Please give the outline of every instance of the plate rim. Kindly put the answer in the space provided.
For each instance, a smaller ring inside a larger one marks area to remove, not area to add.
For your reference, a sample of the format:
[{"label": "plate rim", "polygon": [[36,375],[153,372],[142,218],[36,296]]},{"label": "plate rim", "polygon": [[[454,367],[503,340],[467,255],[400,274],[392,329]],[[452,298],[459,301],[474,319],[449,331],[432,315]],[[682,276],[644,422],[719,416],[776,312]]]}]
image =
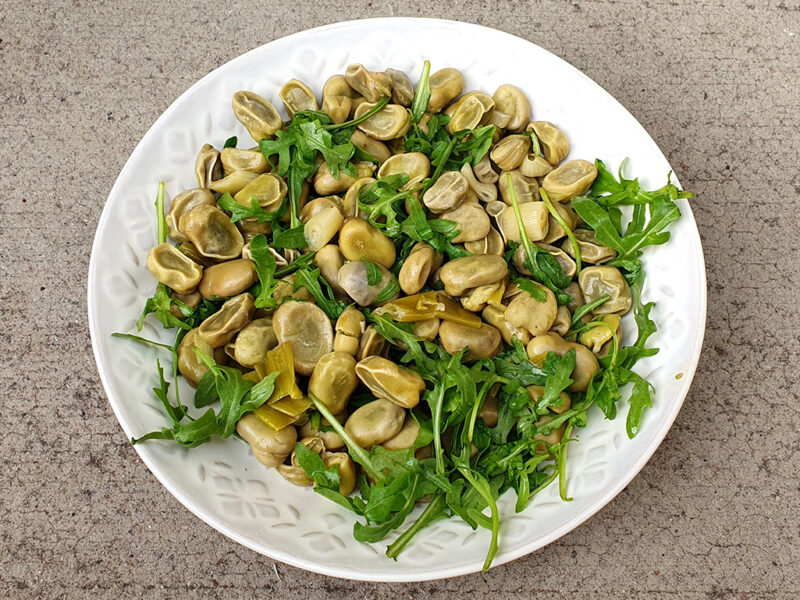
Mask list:
[{"label": "plate rim", "polygon": [[[112,400],[109,375],[100,355],[97,318],[93,289],[96,285],[98,264],[97,256],[99,234],[110,217],[109,200],[118,193],[123,178],[135,157],[156,133],[161,123],[176,110],[182,99],[192,94],[220,70],[243,60],[267,46],[311,34],[367,24],[396,26],[400,25],[429,27],[438,25],[475,30],[527,43],[548,54],[565,69],[578,75],[619,108],[639,127],[656,154],[669,164],[668,160],[642,124],[613,95],[587,75],[564,59],[535,43],[505,31],[477,24],[445,19],[414,17],[378,17],[335,22],[303,30],[277,38],[249,50],[218,66],[198,80],[171,102],[146,131],[124,163],[106,199],[96,227],[90,257],[87,285],[87,307],[90,337],[97,370],[107,399],[118,422],[129,440],[132,433],[126,418]],[[700,324],[672,408],[657,425],[652,440],[620,480],[597,497],[583,510],[548,535],[497,554],[492,567],[510,562],[544,547],[572,531],[606,506],[634,479],[660,446],[673,424],[688,394],[698,366],[707,324],[707,280],[702,243],[691,206],[687,204],[681,218],[691,222],[689,234],[699,249],[694,258],[698,277],[699,295],[696,299]],[[405,582],[438,580],[480,572],[480,562],[411,575],[407,573],[392,574],[392,570],[378,571],[342,570],[282,552],[280,548],[266,549],[242,537],[211,513],[192,502],[139,446],[133,446],[139,457],[160,483],[185,507],[205,523],[232,540],[260,554],[298,568],[342,579],[377,582]],[[680,185],[673,173],[673,179]]]}]

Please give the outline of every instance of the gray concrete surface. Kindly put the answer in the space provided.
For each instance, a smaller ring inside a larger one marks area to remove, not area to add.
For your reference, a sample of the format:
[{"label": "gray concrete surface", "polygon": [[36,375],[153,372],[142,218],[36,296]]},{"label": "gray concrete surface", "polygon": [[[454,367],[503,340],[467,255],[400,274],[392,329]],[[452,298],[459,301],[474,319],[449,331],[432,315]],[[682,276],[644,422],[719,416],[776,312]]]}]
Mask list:
[{"label": "gray concrete surface", "polygon": [[[717,0],[605,0],[597,2],[350,1],[240,2],[64,2],[3,0],[0,9],[0,319],[7,354],[0,372],[0,596],[11,598],[444,598],[470,595],[474,598],[790,599],[800,597],[799,400],[798,246],[795,209],[800,193],[800,96],[800,4],[795,0],[728,2]],[[473,21],[518,34],[566,58],[611,92],[645,125],[675,167],[682,183],[697,194],[694,208],[705,247],[709,284],[709,317],[705,348],[691,394],[664,444],[632,484],[597,516],[546,549],[485,574],[425,584],[373,585],[331,579],[272,562],[227,540],[191,515],[152,476],[128,444],[107,403],[94,366],[87,329],[85,286],[90,243],[106,196],[125,159],[157,116],[194,81],[224,62],[270,39],[332,21],[387,15],[426,15]]]}]

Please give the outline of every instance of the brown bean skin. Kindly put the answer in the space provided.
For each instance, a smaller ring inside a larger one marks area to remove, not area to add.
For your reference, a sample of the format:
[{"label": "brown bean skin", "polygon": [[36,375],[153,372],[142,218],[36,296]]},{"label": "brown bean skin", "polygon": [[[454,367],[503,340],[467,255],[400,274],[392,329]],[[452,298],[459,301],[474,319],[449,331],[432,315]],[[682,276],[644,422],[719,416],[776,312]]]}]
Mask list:
[{"label": "brown bean skin", "polygon": [[198,290],[203,297],[209,300],[216,298],[225,298],[237,295],[245,291],[253,285],[258,280],[253,261],[246,259],[238,259],[210,266],[204,270],[203,277],[198,285]]},{"label": "brown bean skin", "polygon": [[494,327],[485,323],[478,329],[450,321],[443,320],[439,328],[439,337],[443,347],[448,353],[453,354],[468,346],[470,350],[466,358],[470,360],[493,357],[502,348],[502,339],[499,331]]},{"label": "brown bean skin", "polygon": [[449,261],[440,269],[439,276],[445,287],[445,291],[452,296],[461,296],[466,290],[484,285],[492,284],[504,278],[508,273],[508,265],[502,256],[492,255],[478,255],[476,256],[464,257]]}]

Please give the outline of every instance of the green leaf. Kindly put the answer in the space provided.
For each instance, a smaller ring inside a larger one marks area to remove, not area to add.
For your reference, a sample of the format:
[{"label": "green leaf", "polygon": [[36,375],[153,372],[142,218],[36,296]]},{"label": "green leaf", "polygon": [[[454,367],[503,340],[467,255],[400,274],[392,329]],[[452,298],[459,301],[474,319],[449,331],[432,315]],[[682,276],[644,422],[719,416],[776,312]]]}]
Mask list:
[{"label": "green leaf", "polygon": [[[529,247],[531,254],[526,256],[525,266],[531,274],[530,277],[534,280],[549,288],[554,294],[559,305],[567,305],[571,300],[570,296],[562,290],[570,284],[573,279],[566,275],[555,257],[546,250],[534,244]],[[510,249],[505,255],[507,261],[511,261],[520,245],[513,241],[509,243]]]},{"label": "green leaf", "polygon": [[213,436],[217,434],[218,427],[217,418],[213,410],[209,409],[202,416],[191,423],[184,425],[180,424],[175,426],[174,431],[174,440],[180,444],[189,447],[194,447],[210,440]]},{"label": "green leaf", "polygon": [[185,310],[181,307],[183,314],[186,315],[183,321],[184,325],[178,333],[179,339],[177,339],[174,347],[176,348],[183,336],[192,328],[199,326],[202,322],[215,313],[221,308],[223,302],[215,303],[203,298],[200,304],[193,309]]},{"label": "green leaf", "polygon": [[424,417],[418,410],[412,410],[411,413],[412,418],[416,421],[419,426],[419,432],[413,446],[416,449],[424,447],[433,442],[432,419]]},{"label": "green leaf", "polygon": [[643,304],[641,300],[641,281],[636,281],[631,285],[634,313],[634,320],[637,326],[637,338],[633,345],[619,349],[617,361],[620,366],[629,369],[640,359],[654,355],[658,352],[658,348],[647,348],[647,341],[657,330],[655,322],[649,316],[651,311],[655,304],[651,303]]},{"label": "green leaf", "polygon": [[309,156],[313,154],[315,150],[321,153],[333,178],[339,178],[339,171],[345,167],[354,154],[354,145],[349,142],[342,144],[334,144],[332,134],[322,126],[318,120],[297,123],[299,134],[297,140],[303,155]]},{"label": "green leaf", "polygon": [[383,231],[388,237],[395,238],[399,235],[401,230],[400,219],[403,218],[402,205],[412,194],[412,190],[400,190],[408,181],[408,174],[399,173],[384,177],[362,188],[357,194],[359,208],[367,213],[367,221],[376,228]]},{"label": "green leaf", "polygon": [[450,122],[450,116],[440,113],[431,116],[426,125],[427,131],[423,131],[415,121],[405,137],[405,147],[407,152],[421,152],[427,156],[436,170],[435,175],[428,180],[426,187],[432,185],[439,173],[450,170],[460,170],[465,163],[476,165],[489,151],[495,131],[494,125],[489,125],[470,130],[463,130],[450,135],[444,127]]},{"label": "green leaf", "polygon": [[434,144],[441,145],[447,145],[451,138],[444,128],[451,118],[443,113],[432,114],[426,125],[428,131],[423,131],[415,121],[413,127],[406,133],[404,143],[407,152],[421,152],[430,158],[433,152],[433,148]]},{"label": "green leaf", "polygon": [[655,391],[652,385],[645,379],[636,373],[627,369],[621,368],[620,370],[625,381],[633,381],[633,386],[631,394],[628,400],[629,404],[629,410],[626,421],[626,430],[628,435],[631,439],[639,432],[643,410],[652,406],[651,392]]},{"label": "green leaf", "polygon": [[553,290],[557,297],[564,294],[560,291],[569,285],[572,280],[570,276],[566,275],[557,259],[547,251],[542,249],[537,246],[533,246],[539,249],[534,252],[533,262],[534,266],[534,273],[538,275],[543,280],[539,282]]},{"label": "green leaf", "polygon": [[[357,508],[354,500],[358,500],[358,498],[352,499],[342,494],[337,490],[332,489],[320,486],[314,488],[315,492],[340,506],[357,514],[361,514],[361,511]],[[332,468],[338,471],[338,467],[334,466]]]},{"label": "green leaf", "polygon": [[280,373],[276,371],[269,374],[250,388],[249,393],[241,405],[241,414],[254,410],[262,405],[269,400],[274,390],[274,384]]},{"label": "green leaf", "polygon": [[382,98],[376,106],[357,119],[337,125],[332,124],[328,115],[320,111],[300,111],[294,114],[290,122],[282,129],[276,132],[273,138],[261,140],[259,146],[261,152],[271,165],[276,166],[273,158],[277,157],[276,174],[286,177],[289,192],[290,234],[282,231],[275,234],[273,244],[274,248],[301,248],[305,246],[299,214],[300,210],[299,204],[304,182],[316,173],[318,156],[325,161],[332,176],[338,178],[341,171],[355,177],[356,167],[350,162],[355,154],[355,147],[350,140],[355,125],[372,116],[386,105],[388,98]]},{"label": "green leaf", "polygon": [[219,399],[219,395],[216,389],[216,380],[214,372],[208,369],[203,375],[198,383],[198,386],[195,394],[194,405],[197,408],[202,408],[211,404]]},{"label": "green leaf", "polygon": [[406,469],[402,474],[397,475],[386,485],[377,485],[372,488],[369,500],[364,510],[364,515],[369,522],[378,523],[388,520],[393,512],[402,510],[408,499],[405,493],[410,484],[413,477],[419,477],[414,473]]},{"label": "green leaf", "polygon": [[[188,331],[191,327],[172,314],[171,309],[173,305],[177,306],[184,316],[191,314],[191,309],[183,303],[172,299],[170,295],[170,289],[162,283],[158,283],[154,296],[147,299],[140,317],[137,321],[137,330],[142,331],[144,320],[148,314],[154,313],[165,329],[179,327]],[[165,185],[162,180],[159,184],[155,202],[157,225],[157,242],[161,244],[166,243],[168,228],[164,212],[164,203]]]},{"label": "green leaf", "polygon": [[614,250],[620,255],[626,251],[626,247],[607,211],[594,200],[587,197],[576,197],[571,200],[573,208],[578,214],[595,232],[595,236],[598,242]]},{"label": "green leaf", "polygon": [[340,484],[340,478],[337,467],[328,468],[321,457],[317,453],[312,451],[304,444],[298,441],[295,446],[295,456],[300,466],[311,479],[319,486],[333,490],[338,492]]},{"label": "green leaf", "polygon": [[511,281],[522,290],[530,295],[535,300],[541,303],[546,302],[547,298],[545,291],[533,283],[531,280],[523,278],[516,278]]},{"label": "green leaf", "polygon": [[390,279],[381,291],[376,298],[375,302],[379,304],[390,300],[396,296],[400,291],[399,283],[396,277],[392,273]]},{"label": "green leaf", "polygon": [[631,180],[625,179],[622,173],[627,163],[627,159],[622,162],[619,169],[619,182],[607,169],[603,161],[596,159],[595,163],[598,174],[590,191],[590,196],[594,197],[604,206],[648,204],[655,198],[659,196],[664,196],[672,200],[687,198],[692,198],[693,194],[680,190],[674,185],[670,183],[670,176],[667,177],[667,184],[657,190],[648,192],[641,189],[637,179]]},{"label": "green leaf", "polygon": [[572,230],[572,227],[566,223],[563,216],[557,211],[551,202],[545,189],[543,187],[540,191],[541,200],[547,208],[551,218],[556,221],[566,235],[573,251],[576,272],[580,273],[582,269],[582,262],[580,248],[579,244]]},{"label": "green leaf", "polygon": [[255,300],[255,304],[256,308],[273,309],[277,307],[277,302],[274,297],[279,281],[275,279],[276,261],[269,248],[269,244],[266,238],[263,234],[258,234],[250,241],[250,248],[251,254],[260,283],[260,290]]},{"label": "green leaf", "polygon": [[209,409],[199,418],[187,424],[175,424],[173,428],[167,428],[149,433],[139,438],[132,438],[131,443],[135,445],[142,442],[155,439],[172,440],[183,446],[188,448],[195,447],[210,440],[217,430],[217,419],[213,409]]},{"label": "green leaf", "polygon": [[536,406],[537,411],[544,411],[548,408],[560,404],[561,400],[559,394],[574,382],[570,377],[574,369],[575,365],[576,353],[574,348],[570,348],[564,355],[559,357],[556,353],[551,352],[547,355],[543,364],[543,369],[547,374],[545,389]]},{"label": "green leaf", "polygon": [[362,257],[361,261],[364,262],[367,268],[367,284],[370,286],[374,286],[380,283],[383,277],[383,273],[381,269],[378,265],[364,257]]},{"label": "green leaf", "polygon": [[355,522],[353,530],[353,537],[358,541],[369,543],[374,543],[383,539],[393,530],[401,526],[413,508],[414,504],[409,499],[403,510],[397,512],[388,520],[376,525],[364,525],[359,522]]},{"label": "green leaf", "polygon": [[607,368],[601,372],[600,377],[596,377],[591,381],[586,393],[587,400],[593,401],[602,411],[608,420],[616,418],[616,402],[620,399],[619,384],[619,372],[617,368]]},{"label": "green leaf", "polygon": [[387,316],[368,313],[368,319],[374,324],[376,332],[392,344],[397,345],[401,343],[407,348],[406,354],[400,361],[405,362],[414,361],[415,370],[423,379],[434,380],[438,377],[437,360],[448,360],[449,356],[441,347],[431,344],[425,346],[436,353],[436,359],[429,356],[422,347],[427,343],[424,339],[413,334],[413,323],[396,323]]},{"label": "green leaf", "polygon": [[[414,507],[417,500],[434,489],[430,484],[422,480],[419,471],[406,471],[387,484],[377,484],[371,488],[368,504],[364,507],[364,513],[369,522],[376,523],[372,525],[355,524],[353,532],[355,539],[366,542],[375,542],[384,538],[390,532],[400,526]],[[370,513],[374,518],[370,519]]]},{"label": "green leaf", "polygon": [[275,222],[280,220],[286,212],[286,204],[285,200],[275,212],[271,212],[262,208],[255,197],[251,198],[251,202],[249,207],[240,204],[226,191],[217,201],[218,206],[222,209],[231,213],[231,222],[234,223],[246,219],[255,219],[260,223]]},{"label": "green leaf", "polygon": [[137,322],[137,330],[142,331],[144,320],[148,314],[154,313],[165,329],[171,329],[177,327],[188,331],[192,327],[171,313],[171,307],[174,305],[179,306],[177,301],[171,298],[170,294],[170,290],[166,285],[159,283],[156,288],[156,291],[153,297],[147,299],[141,315]]},{"label": "green leaf", "polygon": [[391,477],[396,477],[401,475],[410,469],[417,471],[420,463],[414,456],[414,452],[410,449],[398,450],[389,450],[380,446],[375,446],[370,452],[370,457],[374,468]]},{"label": "green leaf", "polygon": [[[210,408],[201,418],[186,425],[180,422],[187,414],[185,407],[180,404],[173,406],[168,398],[169,385],[166,381],[160,364],[157,360],[159,387],[153,389],[154,394],[161,402],[167,415],[173,420],[173,427],[151,432],[140,438],[131,440],[133,444],[154,439],[172,440],[187,447],[193,447],[206,442],[215,436],[226,438],[234,432],[236,423],[246,413],[259,407],[270,397],[278,372],[272,373],[257,384],[243,379],[242,372],[237,369],[217,365],[213,359],[195,347],[193,349],[201,361],[209,368],[200,381],[195,399],[195,407],[201,408],[219,399],[221,408],[218,414]],[[173,361],[174,373],[177,362]]]},{"label": "green leaf", "polygon": [[288,172],[293,159],[292,155],[298,143],[298,135],[297,128],[290,125],[276,132],[274,137],[269,139],[264,139],[259,142],[259,148],[263,156],[273,165],[272,157],[277,156],[278,160],[276,172],[278,175],[285,176]]},{"label": "green leaf", "polygon": [[456,145],[451,156],[451,161],[454,161],[459,167],[468,162],[474,166],[487,154],[491,146],[495,131],[494,125],[487,125],[465,132],[460,132],[456,134],[460,141]]},{"label": "green leaf", "polygon": [[186,447],[193,447],[206,442],[217,432],[217,420],[212,408],[201,417],[187,424],[180,423],[187,415],[186,408],[179,403],[174,407],[168,399],[169,384],[165,380],[163,370],[158,360],[157,363],[157,370],[159,378],[159,387],[153,388],[153,392],[162,404],[166,413],[172,421],[172,427],[151,432],[139,438],[131,438],[131,444],[137,444],[151,439],[172,440]]},{"label": "green leaf", "polygon": [[337,319],[347,306],[344,302],[335,299],[333,291],[327,281],[320,276],[320,270],[303,267],[296,271],[294,282],[294,291],[304,286],[314,298],[318,307],[320,307],[327,315],[330,319]]},{"label": "green leaf", "polygon": [[[595,232],[595,236],[598,242],[616,251],[618,256],[607,263],[633,272],[642,269],[638,259],[643,249],[648,246],[664,244],[671,237],[666,227],[680,217],[680,210],[671,197],[665,193],[635,193],[639,199],[643,198],[642,194],[647,194],[646,207],[641,203],[635,207],[633,218],[623,235],[619,233],[620,225],[616,221],[616,213],[610,213],[598,199],[587,197],[577,197],[572,199],[572,206],[578,214]],[[649,211],[649,218],[645,217],[645,210]],[[607,185],[603,184],[600,189],[606,189]]]},{"label": "green leaf", "polygon": [[168,398],[169,385],[164,378],[164,373],[159,360],[156,361],[159,380],[159,387],[152,388],[154,395],[159,399],[168,415],[175,425],[180,422],[186,414],[185,408],[181,405],[173,406]]},{"label": "green leaf", "polygon": [[237,136],[231,136],[224,142],[223,149],[228,148],[236,148],[237,142],[238,144],[238,140]]},{"label": "green leaf", "polygon": [[516,424],[519,417],[526,412],[530,397],[525,387],[515,383],[505,385],[501,390],[498,400],[498,420],[496,425],[491,431],[491,440],[493,444],[498,445],[507,443],[509,435]]},{"label": "green leaf", "polygon": [[212,358],[196,348],[192,348],[198,356],[209,368],[214,373],[216,389],[219,396],[221,408],[217,417],[219,427],[216,434],[224,438],[228,437],[234,433],[236,423],[242,415],[256,407],[250,407],[251,403],[243,403],[245,396],[255,383],[243,379],[241,371],[228,367],[218,366]]},{"label": "green leaf", "polygon": [[626,250],[613,260],[623,261],[628,258],[638,258],[642,249],[648,246],[665,244],[669,239],[670,233],[663,230],[670,224],[678,219],[681,215],[679,208],[673,201],[665,197],[657,197],[648,204],[649,212],[649,219],[641,231],[627,231],[623,239]]},{"label": "green leaf", "polygon": [[427,219],[425,213],[416,197],[412,196],[407,201],[410,211],[409,215],[401,225],[401,232],[409,241],[409,249],[413,242],[425,242],[432,246],[437,252],[447,255],[450,260],[457,258],[472,255],[464,249],[452,244],[451,240],[460,233],[455,222],[442,219]]},{"label": "green leaf", "polygon": [[467,463],[456,463],[458,469],[464,477],[480,495],[489,506],[491,515],[489,527],[492,535],[488,552],[483,567],[484,573],[488,570],[498,550],[499,522],[499,511],[495,500],[496,496],[490,487],[489,483],[483,475],[471,469]]},{"label": "green leaf", "polygon": [[545,385],[547,374],[528,359],[524,345],[520,342],[518,338],[513,338],[513,343],[511,348],[504,353],[499,354],[493,361],[497,374],[511,382],[515,382],[522,386],[537,385]]},{"label": "green leaf", "polygon": [[[217,417],[219,427],[216,435],[225,438],[230,436],[235,430],[235,425],[244,414],[261,406],[271,395],[278,372],[274,372],[270,374],[257,384],[251,381],[243,379],[242,372],[237,369],[217,365],[212,358],[198,349],[194,348],[195,353],[214,375],[216,390],[220,400],[221,409]],[[252,393],[255,388],[255,394]]]},{"label": "green leaf", "polygon": [[273,226],[273,248],[277,250],[282,249],[301,249],[307,247],[307,242],[304,235],[304,227],[302,223],[289,229],[283,229],[275,223]]}]

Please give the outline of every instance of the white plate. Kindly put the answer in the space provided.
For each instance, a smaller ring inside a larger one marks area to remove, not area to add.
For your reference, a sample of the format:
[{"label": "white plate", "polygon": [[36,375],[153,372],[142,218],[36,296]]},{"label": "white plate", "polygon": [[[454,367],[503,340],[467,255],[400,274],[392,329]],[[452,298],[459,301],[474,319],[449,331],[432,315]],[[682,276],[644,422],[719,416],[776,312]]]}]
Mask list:
[{"label": "white plate", "polygon": [[[355,61],[377,70],[392,66],[406,71],[415,81],[426,57],[435,70],[447,66],[460,69],[466,75],[467,88],[492,92],[502,83],[513,83],[528,93],[536,119],[552,121],[566,131],[572,147],[570,158],[603,159],[612,170],[630,156],[629,170],[649,189],[662,186],[671,167],[645,130],[615,99],[575,68],[534,44],[508,34],[474,25],[429,19],[390,18],[355,21],[321,27],[276,40],[240,56],[201,79],[171,105],[144,136],[121,171],[100,218],[92,252],[88,285],[89,323],[99,373],[113,409],[128,438],[168,424],[149,389],[155,385],[155,351],[109,336],[114,331],[132,332],[144,301],[156,287],[145,266],[145,256],[156,237],[153,203],[158,180],[166,180],[168,197],[195,186],[193,168],[196,153],[205,141],[220,147],[227,137],[238,134],[241,146],[251,145],[250,138],[231,112],[231,95],[239,89],[252,90],[280,106],[277,92],[285,81],[298,77],[320,95],[323,82]],[[490,538],[485,530],[474,531],[456,519],[440,521],[421,533],[395,563],[383,555],[386,543],[370,545],[352,540],[353,516],[308,489],[293,486],[255,461],[245,445],[231,438],[187,451],[169,443],[153,442],[135,446],[147,466],[180,502],[215,529],[249,548],[291,565],[338,577],[379,581],[406,581],[445,578],[480,570]],[[669,244],[647,250],[645,300],[658,302],[652,314],[660,329],[651,342],[662,350],[636,367],[657,389],[653,408],[647,411],[639,435],[631,442],[624,433],[625,404],[616,421],[608,421],[594,408],[587,429],[578,431],[579,442],[570,446],[567,473],[571,503],[560,502],[555,484],[539,496],[523,514],[513,514],[513,491],[501,498],[502,524],[496,566],[534,551],[572,530],[620,492],[646,463],[670,428],[688,391],[699,358],[705,324],[706,290],[703,256],[697,229],[687,202],[679,202],[684,216],[673,226]],[[143,335],[166,341],[173,335],[148,322]],[[625,324],[626,339],[630,340],[632,321]]]}]

